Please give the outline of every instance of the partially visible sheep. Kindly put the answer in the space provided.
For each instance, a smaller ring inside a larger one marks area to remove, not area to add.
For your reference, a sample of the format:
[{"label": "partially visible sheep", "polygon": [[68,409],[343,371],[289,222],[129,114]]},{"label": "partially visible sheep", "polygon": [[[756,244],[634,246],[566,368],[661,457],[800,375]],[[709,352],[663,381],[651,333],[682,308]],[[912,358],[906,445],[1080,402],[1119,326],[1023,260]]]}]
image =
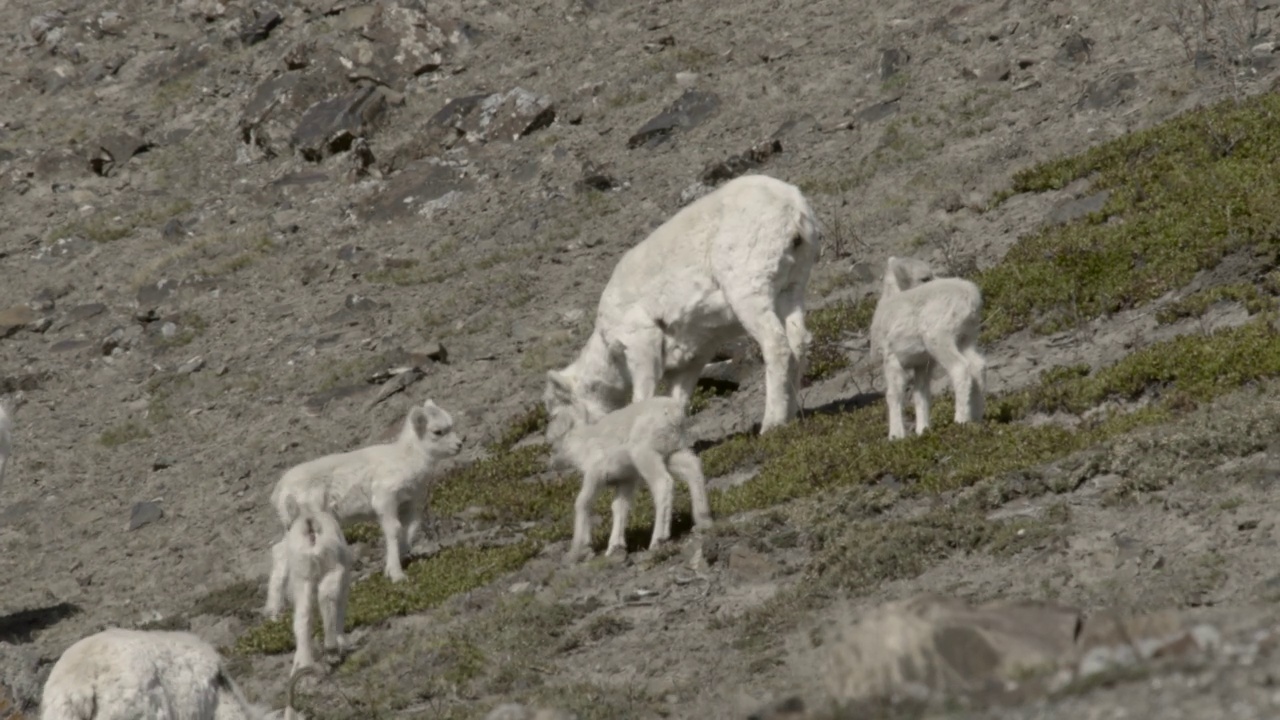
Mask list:
[{"label": "partially visible sheep", "polygon": [[12,455],[12,409],[5,403],[0,401],[0,485],[2,485],[9,459]]},{"label": "partially visible sheep", "polygon": [[689,487],[695,524],[700,529],[709,528],[712,522],[704,477],[699,459],[691,449],[687,433],[689,421],[684,404],[675,398],[651,397],[615,410],[592,422],[583,403],[575,399],[569,382],[553,371],[549,376],[558,404],[548,423],[545,437],[554,447],[552,464],[575,467],[583,474],[582,488],[575,502],[573,537],[566,557],[572,562],[589,555],[590,527],[589,513],[596,497],[604,485],[613,484],[616,493],[612,506],[612,527],[606,554],[626,551],[624,534],[636,488],[641,478],[646,482],[653,497],[655,516],[650,545],[651,549],[670,538],[673,507],[674,482],[669,470],[680,476]]},{"label": "partially visible sheep", "polygon": [[261,706],[249,703],[227,671],[219,654],[211,645],[189,632],[151,631],[111,628],[79,640],[66,649],[51,670],[42,692],[40,720],[138,720],[142,718],[169,718],[187,720],[263,720],[276,715]]},{"label": "partially visible sheep", "polygon": [[[402,564],[421,525],[423,508],[429,488],[429,476],[438,463],[459,453],[464,438],[455,433],[451,415],[429,399],[409,411],[396,440],[351,451],[331,454],[296,465],[283,474],[272,493],[271,502],[286,530],[295,519],[290,507],[304,507],[332,512],[340,521],[375,520],[380,524],[386,543],[385,573],[393,583],[406,580]],[[288,580],[288,555],[278,542],[272,553],[273,560],[264,614],[275,619],[283,609],[284,593]]]},{"label": "partially visible sheep", "polygon": [[[337,519],[332,513],[307,507],[298,508],[296,504],[288,508],[295,517],[283,541],[290,587],[290,598],[294,609],[293,630],[296,649],[293,664],[293,670],[315,665],[311,633],[313,608],[318,605],[322,623],[325,653],[339,653],[344,645],[343,633],[353,558]],[[285,498],[286,504],[294,504],[293,498]],[[278,550],[273,547],[273,557]]]},{"label": "partially visible sheep", "polygon": [[[661,379],[669,382],[671,396],[687,406],[701,371],[723,344],[746,333],[760,345],[765,365],[765,406],[760,433],[788,422],[798,412],[798,389],[811,336],[804,325],[804,299],[810,272],[819,254],[821,240],[814,212],[798,187],[765,175],[745,175],[730,181],[683,208],[621,257],[600,297],[593,331],[574,362],[558,372],[594,420],[628,403],[652,398]],[[554,409],[556,393],[549,386],[543,398],[549,412]]]},{"label": "partially visible sheep", "polygon": [[931,397],[930,383],[934,361],[945,369],[951,380],[955,397],[955,423],[981,421],[985,403],[985,360],[976,345],[980,329],[982,298],[979,288],[972,282],[958,278],[935,278],[933,269],[922,260],[890,257],[887,262],[881,295],[874,313],[870,331],[872,350],[882,355],[890,439],[905,438],[903,393],[909,380],[913,386],[916,431],[918,435],[928,429]]}]

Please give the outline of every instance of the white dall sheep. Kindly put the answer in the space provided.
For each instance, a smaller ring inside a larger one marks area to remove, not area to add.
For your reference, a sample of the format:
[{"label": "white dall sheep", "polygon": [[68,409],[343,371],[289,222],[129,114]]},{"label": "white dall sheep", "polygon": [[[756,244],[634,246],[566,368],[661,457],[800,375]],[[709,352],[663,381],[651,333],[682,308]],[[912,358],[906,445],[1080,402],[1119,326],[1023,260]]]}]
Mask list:
[{"label": "white dall sheep", "polygon": [[908,382],[912,382],[917,435],[928,429],[931,397],[930,384],[934,362],[942,366],[950,377],[955,397],[955,423],[981,421],[985,402],[985,360],[976,345],[980,329],[982,298],[979,288],[972,282],[959,278],[935,278],[932,268],[922,260],[890,257],[887,262],[882,292],[873,316],[870,332],[873,351],[882,355],[890,440],[905,437],[904,414],[904,394]]},{"label": "white dall sheep", "polygon": [[2,485],[9,460],[12,455],[12,410],[4,403],[0,401],[0,485]]},{"label": "white dall sheep", "polygon": [[[343,635],[353,558],[338,521],[332,513],[307,507],[291,507],[294,521],[285,535],[291,601],[294,608],[293,629],[296,650],[293,663],[294,671],[316,664],[311,637],[313,610],[318,605],[322,623],[325,653],[339,653],[345,643]],[[294,502],[290,497],[285,503]]]},{"label": "white dall sheep", "polygon": [[[459,452],[464,439],[455,433],[451,415],[429,399],[409,410],[396,441],[328,455],[296,465],[283,474],[272,493],[271,502],[286,530],[294,521],[291,508],[304,506],[331,512],[342,522],[357,520],[376,520],[380,525],[386,544],[385,574],[393,583],[406,580],[402,564],[420,527],[431,474],[437,464]],[[283,608],[284,593],[288,580],[288,556],[286,540],[282,539],[272,548],[272,565],[264,614],[270,618],[278,617]]]},{"label": "white dall sheep", "polygon": [[248,702],[234,680],[229,676],[216,649],[192,633],[111,628],[78,640],[64,651],[51,670],[42,692],[40,720],[137,720],[141,718],[164,718],[176,720],[266,720],[279,714]]},{"label": "white dall sheep", "polygon": [[[735,179],[684,207],[621,257],[600,297],[593,331],[574,361],[559,372],[587,407],[591,421],[621,406],[653,396],[661,379],[670,383],[670,396],[687,405],[702,369],[725,342],[747,333],[760,345],[765,364],[765,405],[761,433],[792,420],[798,409],[798,387],[811,337],[804,324],[804,300],[810,272],[819,254],[821,240],[814,212],[798,187],[764,175],[747,175]],[[549,411],[554,409],[556,393],[549,386],[543,397]]]},{"label": "white dall sheep", "polygon": [[705,530],[712,522],[701,462],[691,448],[687,433],[689,421],[684,404],[675,398],[651,397],[615,410],[592,422],[583,403],[576,399],[569,383],[553,370],[550,387],[559,404],[547,423],[546,438],[555,447],[552,464],[573,466],[582,473],[582,488],[575,502],[573,535],[567,557],[571,562],[589,556],[590,526],[589,513],[599,491],[607,484],[614,485],[616,494],[612,506],[612,527],[606,554],[625,553],[624,534],[636,488],[641,479],[647,484],[653,497],[655,516],[650,545],[651,550],[670,538],[673,507],[674,482],[669,470],[682,478],[689,487],[695,526]]}]

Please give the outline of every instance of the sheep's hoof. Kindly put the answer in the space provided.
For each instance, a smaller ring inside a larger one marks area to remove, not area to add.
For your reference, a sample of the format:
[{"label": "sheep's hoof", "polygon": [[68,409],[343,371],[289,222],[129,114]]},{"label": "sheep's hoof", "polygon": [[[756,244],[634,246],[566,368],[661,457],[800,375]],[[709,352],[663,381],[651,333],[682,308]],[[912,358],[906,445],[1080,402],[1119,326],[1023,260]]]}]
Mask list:
[{"label": "sheep's hoof", "polygon": [[387,576],[390,582],[395,583],[400,583],[407,580],[407,576],[402,570],[397,572],[388,572]]},{"label": "sheep's hoof", "polygon": [[275,608],[265,607],[258,612],[267,620],[272,621],[277,620],[281,614],[281,610]]},{"label": "sheep's hoof", "polygon": [[605,555],[606,558],[625,558],[627,554],[626,545],[614,545],[607,548]]}]

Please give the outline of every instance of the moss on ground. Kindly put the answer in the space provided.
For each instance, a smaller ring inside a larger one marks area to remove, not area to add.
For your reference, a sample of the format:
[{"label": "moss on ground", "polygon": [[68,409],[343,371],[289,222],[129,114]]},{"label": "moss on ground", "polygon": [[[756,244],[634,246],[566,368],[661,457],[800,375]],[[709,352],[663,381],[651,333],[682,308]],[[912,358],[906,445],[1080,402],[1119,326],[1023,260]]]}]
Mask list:
[{"label": "moss on ground", "polygon": [[974,279],[983,289],[989,309],[984,323],[988,337],[999,337],[1028,326],[1045,333],[1067,328],[1101,315],[1134,307],[1187,284],[1198,271],[1214,268],[1226,255],[1246,249],[1274,256],[1280,236],[1280,187],[1272,182],[1274,159],[1280,151],[1280,133],[1276,129],[1280,95],[1266,94],[1237,103],[1230,101],[1193,111],[1144,131],[1128,134],[1078,155],[1045,162],[1014,176],[1011,193],[1059,189],[1079,178],[1091,177],[1093,191],[1111,191],[1103,210],[1084,220],[1042,230],[1019,241],[1000,264]]},{"label": "moss on ground", "polygon": [[[992,342],[1028,327],[1041,334],[1070,329],[1095,318],[1146,303],[1188,284],[1199,271],[1215,268],[1224,257],[1241,250],[1258,254],[1260,266],[1275,265],[1280,248],[1280,186],[1272,181],[1274,159],[1280,151],[1276,119],[1280,112],[1280,94],[1266,94],[1238,103],[1230,101],[1191,112],[1144,131],[1126,135],[1082,153],[1039,164],[1015,175],[1011,188],[995,197],[996,204],[1015,193],[1057,190],[1077,179],[1091,177],[1093,191],[1111,191],[1103,210],[1091,216],[1029,234],[1016,242],[999,264],[972,277],[984,293],[984,342]],[[820,379],[848,366],[838,344],[844,336],[868,328],[875,299],[855,303],[839,303],[809,314],[814,337],[809,379]],[[1255,294],[1236,286],[1229,290],[1209,291],[1165,315],[1192,314],[1219,299],[1238,299],[1255,311],[1264,305]]]},{"label": "moss on ground", "polygon": [[1203,316],[1212,305],[1221,302],[1237,302],[1243,305],[1250,315],[1275,308],[1275,297],[1277,293],[1274,284],[1275,272],[1260,287],[1250,282],[1244,282],[1215,286],[1193,293],[1160,309],[1155,316],[1160,324],[1169,324],[1185,318],[1197,318]]},{"label": "moss on ground", "polygon": [[[352,586],[349,602],[347,620],[347,629],[378,623],[388,618],[426,610],[454,595],[483,585],[521,566],[540,550],[540,545],[531,541],[495,547],[456,546],[444,549],[427,560],[410,563],[406,568],[407,580],[401,583],[392,583],[380,572]],[[277,653],[290,651],[294,648],[291,629],[291,616],[285,616],[275,621],[265,622],[251,629],[238,639],[235,646],[236,652]]]},{"label": "moss on ground", "polygon": [[[1245,250],[1267,266],[1280,230],[1280,187],[1268,182],[1266,173],[1280,148],[1280,134],[1269,129],[1280,98],[1271,96],[1195,112],[1163,126],[1021,174],[1014,185],[1022,191],[1061,187],[1074,178],[1093,174],[1096,187],[1113,191],[1103,214],[1122,221],[1102,223],[1101,215],[1043,231],[1019,241],[1001,264],[975,277],[987,298],[987,340],[1030,327],[1045,332],[1149,301],[1186,283],[1229,253]],[[711,496],[713,512],[720,518],[842,488],[863,492],[890,475],[909,493],[943,492],[1046,463],[1141,427],[1163,422],[1225,392],[1263,378],[1280,376],[1280,338],[1268,310],[1244,326],[1157,343],[1101,370],[1072,366],[1052,369],[1030,388],[989,398],[987,423],[954,426],[950,398],[940,398],[933,408],[933,429],[923,436],[888,442],[883,405],[803,419],[764,436],[736,436],[702,453],[707,476],[756,469],[752,480]],[[544,422],[536,407],[520,417],[490,446],[491,456],[442,477],[433,497],[433,511],[448,515],[480,507],[480,519],[503,523],[535,523],[522,543],[496,548],[455,547],[409,567],[410,581],[394,586],[379,574],[353,587],[350,626],[366,625],[433,606],[450,595],[477,587],[524,563],[545,543],[566,538],[578,477],[548,472],[546,446],[514,447]],[[959,549],[1012,550],[1053,532],[1053,520],[990,522],[974,507],[934,510],[913,521],[863,527],[827,538],[814,567],[814,583],[869,583],[918,571],[927,559]],[[815,340],[808,379],[825,377],[848,364],[838,344],[848,331],[867,328],[875,302],[838,303],[809,314]],[[236,646],[242,652],[286,652],[292,645],[286,620],[254,627]],[[1141,399],[1149,401],[1137,411],[1102,410],[1073,425],[1022,423],[1034,413],[1086,413],[1108,402]],[[1241,284],[1192,296],[1172,313],[1192,313],[1218,299],[1256,300]],[[644,544],[650,527],[651,500],[642,492],[632,516],[630,541]],[[688,526],[687,495],[680,483],[676,526]],[[608,525],[595,530],[598,546]],[[607,492],[598,505],[607,512]]]}]

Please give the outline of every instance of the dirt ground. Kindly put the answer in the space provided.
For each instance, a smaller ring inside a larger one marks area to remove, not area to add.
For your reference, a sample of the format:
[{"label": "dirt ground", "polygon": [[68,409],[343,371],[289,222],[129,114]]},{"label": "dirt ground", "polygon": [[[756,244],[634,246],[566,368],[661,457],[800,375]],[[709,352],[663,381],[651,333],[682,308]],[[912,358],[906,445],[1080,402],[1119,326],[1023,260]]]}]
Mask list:
[{"label": "dirt ground", "polygon": [[[222,589],[252,587],[260,603],[278,524],[266,502],[280,471],[299,461],[378,440],[424,397],[450,410],[468,441],[455,465],[468,465],[541,395],[544,371],[569,361],[590,330],[596,300],[617,258],[693,196],[704,169],[775,138],[780,145],[756,170],[800,185],[826,225],[827,247],[810,283],[809,308],[866,297],[890,254],[920,256],[958,274],[996,265],[1017,239],[1068,216],[1088,182],[987,205],[1017,171],[1160,122],[1204,103],[1269,91],[1277,73],[1269,48],[1280,5],[1223,1],[1213,22],[1176,28],[1178,3],[983,1],[928,6],[906,2],[619,2],[608,0],[397,2],[186,0],[170,3],[35,0],[0,4],[0,278],[0,390],[18,399],[14,457],[0,492],[0,683],[31,718],[48,668],[72,641],[106,627],[175,622],[228,649],[257,619],[209,605]],[[971,599],[1049,597],[1081,607],[1178,608],[1240,639],[1270,627],[1280,580],[1273,567],[1280,467],[1265,429],[1280,428],[1280,406],[1269,383],[1226,396],[1169,425],[1146,429],[1095,451],[1160,484],[1132,505],[1107,502],[1118,473],[1100,473],[1069,491],[1007,502],[993,517],[1055,517],[1050,535],[1013,553],[947,552],[913,574],[807,602],[770,637],[743,637],[742,620],[796,587],[813,557],[803,543],[775,542],[788,524],[828,506],[827,496],[729,518],[711,540],[682,539],[674,550],[562,568],[556,541],[515,571],[433,608],[357,630],[357,649],[309,709],[319,717],[479,717],[508,699],[569,709],[584,717],[744,717],[764,703],[796,693],[821,693],[801,639],[834,618],[927,590]],[[1140,677],[1020,707],[1001,717],[1266,717],[1276,712],[1275,657]],[[1020,389],[1057,364],[1108,365],[1161,339],[1244,323],[1244,307],[1224,302],[1203,316],[1161,325],[1154,316],[1174,295],[1052,335],[1014,334],[987,347],[991,393]],[[851,365],[803,391],[806,410],[871,400],[883,386],[860,333],[844,345]],[[696,421],[697,438],[712,445],[760,421],[763,371],[754,364],[732,396],[712,400]],[[279,706],[289,653],[236,655],[235,673],[252,697]],[[528,536],[532,529],[491,526],[469,517],[446,518],[415,550]],[[307,140],[310,103],[360,87],[383,88],[352,101],[345,132]],[[445,122],[448,102],[514,90],[491,121]],[[416,364],[425,376],[382,402],[371,375]],[[640,130],[682,96],[688,110],[670,134]],[[909,516],[940,500],[904,496],[883,521]],[[490,642],[484,659],[466,663],[459,636]],[[361,578],[379,569],[381,544],[362,545]],[[263,86],[293,72],[303,79],[279,92]],[[741,474],[711,478],[713,489],[752,481]]]}]

